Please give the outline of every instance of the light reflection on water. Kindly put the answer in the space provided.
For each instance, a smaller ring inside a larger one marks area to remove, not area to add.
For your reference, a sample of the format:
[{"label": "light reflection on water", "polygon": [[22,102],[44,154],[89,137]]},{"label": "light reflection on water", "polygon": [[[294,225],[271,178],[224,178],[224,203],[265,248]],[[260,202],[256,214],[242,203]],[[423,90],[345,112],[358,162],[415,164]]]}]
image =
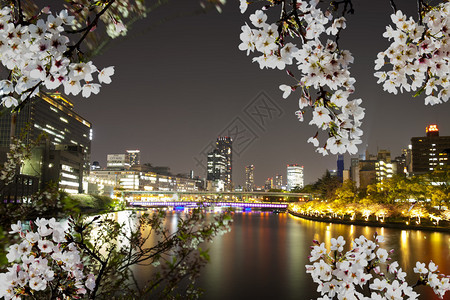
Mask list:
[{"label": "light reflection on water", "polygon": [[[316,287],[309,276],[305,271],[305,265],[309,263],[308,257],[313,238],[323,242],[329,247],[331,238],[342,235],[348,243],[363,234],[367,237],[372,237],[375,232],[386,237],[382,247],[388,250],[394,248],[393,260],[397,260],[402,268],[412,275],[406,278],[414,278],[411,283],[417,278],[411,273],[416,261],[429,262],[431,258],[439,267],[440,271],[445,274],[450,274],[450,233],[440,233],[415,231],[326,223],[306,220],[286,214],[277,214],[253,212],[244,214],[235,213],[231,232],[215,240],[210,249],[211,261],[202,273],[199,284],[205,291],[204,299],[317,299]],[[421,299],[437,299],[428,287],[416,290],[421,294]]]},{"label": "light reflection on water", "polygon": [[[308,257],[313,239],[324,242],[329,249],[331,239],[342,235],[347,242],[346,249],[350,247],[349,242],[362,235],[371,238],[375,232],[385,237],[385,241],[381,246],[387,250],[396,249],[392,256],[408,274],[409,281],[412,285],[417,278],[412,271],[416,261],[428,262],[432,260],[439,266],[439,270],[445,274],[450,274],[450,233],[403,230],[388,228],[336,224],[306,220],[292,216],[286,213],[274,214],[267,212],[234,213],[231,232],[216,238],[210,246],[210,262],[202,272],[197,284],[206,291],[202,299],[301,299],[317,299],[316,286],[305,271],[305,265],[310,264]],[[165,225],[172,230],[176,230],[179,214],[168,212]],[[421,299],[438,299],[428,286],[415,290],[421,294]],[[143,282],[151,272],[143,266],[136,269],[139,281]],[[151,243],[157,242],[151,239]]]}]

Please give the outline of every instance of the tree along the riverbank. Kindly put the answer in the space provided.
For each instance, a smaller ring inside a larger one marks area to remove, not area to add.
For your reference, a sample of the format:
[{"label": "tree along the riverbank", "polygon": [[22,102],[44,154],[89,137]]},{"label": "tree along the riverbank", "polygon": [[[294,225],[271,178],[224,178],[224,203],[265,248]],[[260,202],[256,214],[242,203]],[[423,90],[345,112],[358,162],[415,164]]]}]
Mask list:
[{"label": "tree along the riverbank", "polygon": [[395,175],[391,178],[386,179],[380,182],[369,185],[365,188],[357,188],[355,181],[347,180],[341,183],[337,177],[331,176],[328,170],[323,176],[314,183],[306,186],[302,189],[295,190],[296,192],[313,193],[319,195],[322,200],[331,201],[341,204],[359,203],[374,204],[378,203],[385,204],[392,204],[417,202],[422,203],[436,207],[440,209],[450,204],[450,167],[443,167],[426,174],[409,177],[399,175]]}]

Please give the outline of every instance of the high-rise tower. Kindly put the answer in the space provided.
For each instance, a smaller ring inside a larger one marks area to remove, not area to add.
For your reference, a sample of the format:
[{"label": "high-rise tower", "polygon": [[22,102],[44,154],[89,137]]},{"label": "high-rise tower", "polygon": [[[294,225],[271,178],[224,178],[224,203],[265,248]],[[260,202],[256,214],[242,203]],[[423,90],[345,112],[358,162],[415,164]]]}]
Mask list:
[{"label": "high-rise tower", "polygon": [[450,165],[449,157],[450,147],[450,136],[439,136],[439,130],[437,126],[433,124],[426,127],[426,137],[415,137],[411,138],[412,152],[412,170],[414,174],[426,173],[432,171],[440,166]]},{"label": "high-rise tower", "polygon": [[218,137],[216,143],[216,148],[220,154],[224,156],[225,157],[226,165],[225,177],[224,180],[226,185],[230,186],[232,182],[232,141],[231,137]]},{"label": "high-rise tower", "polygon": [[303,170],[303,166],[299,166],[298,164],[289,164],[291,165],[287,165],[287,190],[289,191],[296,187],[303,188],[304,186]]},{"label": "high-rise tower", "polygon": [[250,165],[245,167],[245,183],[246,191],[253,191],[254,187],[254,165]]},{"label": "high-rise tower", "polygon": [[214,149],[212,152],[208,153],[207,162],[207,180],[216,181],[223,181],[223,183],[225,183],[226,177],[226,157],[220,153],[218,149]]}]

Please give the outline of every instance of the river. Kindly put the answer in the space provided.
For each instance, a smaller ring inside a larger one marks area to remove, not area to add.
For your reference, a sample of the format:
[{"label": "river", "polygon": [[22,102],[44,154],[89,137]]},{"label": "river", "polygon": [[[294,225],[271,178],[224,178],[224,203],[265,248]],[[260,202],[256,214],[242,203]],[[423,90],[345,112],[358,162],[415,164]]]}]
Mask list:
[{"label": "river", "polygon": [[[397,249],[392,256],[408,274],[409,282],[413,283],[418,278],[412,272],[416,261],[428,262],[432,260],[439,266],[439,270],[445,274],[450,274],[450,234],[444,233],[357,226],[316,222],[295,217],[286,213],[276,214],[266,212],[234,213],[232,231],[218,238],[211,244],[210,251],[211,261],[203,271],[198,285],[206,290],[202,299],[315,299],[320,295],[316,292],[316,286],[309,275],[305,271],[305,265],[310,264],[308,257],[313,238],[324,243],[329,247],[331,238],[342,235],[346,239],[347,243],[363,234],[367,237],[372,237],[375,232],[386,237],[382,247],[388,250]],[[428,286],[415,290],[421,294],[420,299],[439,299]],[[449,291],[445,299],[450,299]]]},{"label": "river", "polygon": [[[215,238],[209,248],[210,262],[202,271],[197,285],[205,290],[201,299],[211,300],[230,299],[278,299],[316,299],[319,295],[316,291],[317,287],[305,270],[305,265],[310,264],[308,257],[313,238],[326,244],[329,249],[331,239],[342,235],[348,243],[344,246],[348,249],[350,241],[362,235],[371,238],[375,232],[385,237],[385,242],[381,245],[385,250],[395,249],[392,257],[408,274],[407,279],[410,284],[416,283],[418,276],[412,272],[417,260],[428,263],[431,259],[438,265],[441,272],[450,275],[450,233],[434,232],[335,224],[305,220],[286,213],[274,214],[270,212],[256,212],[234,213],[230,232]],[[439,299],[430,288],[421,286],[414,290],[422,295],[419,299]],[[178,213],[168,213],[166,222],[169,227],[176,228]],[[445,298],[450,300],[450,295],[448,291]]]}]

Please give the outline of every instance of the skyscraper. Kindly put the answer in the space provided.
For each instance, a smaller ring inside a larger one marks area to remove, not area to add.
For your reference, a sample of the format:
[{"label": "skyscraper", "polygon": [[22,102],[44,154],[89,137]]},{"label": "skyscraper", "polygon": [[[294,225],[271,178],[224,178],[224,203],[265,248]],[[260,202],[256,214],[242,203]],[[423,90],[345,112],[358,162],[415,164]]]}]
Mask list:
[{"label": "skyscraper", "polygon": [[128,154],[129,162],[130,166],[136,165],[140,165],[140,150],[126,150],[127,154]]},{"label": "skyscraper", "polygon": [[291,164],[287,165],[287,190],[290,191],[294,188],[297,187],[303,188],[304,186],[303,170],[303,166],[299,166],[298,164]]},{"label": "skyscraper", "polygon": [[207,180],[216,181],[221,181],[226,182],[227,160],[225,156],[220,153],[218,149],[214,149],[212,152],[208,153],[207,160]]},{"label": "skyscraper", "polygon": [[283,185],[283,176],[279,174],[276,174],[274,178],[274,188],[277,189],[282,189]]},{"label": "skyscraper", "polygon": [[273,177],[269,177],[271,178],[267,178],[267,180],[265,182],[265,190],[268,191],[272,189],[273,189],[274,185],[273,187]]},{"label": "skyscraper", "polygon": [[82,177],[90,171],[90,150],[92,135],[92,124],[74,112],[72,103],[61,95],[57,93],[53,94],[48,94],[41,92],[39,95],[29,100],[17,114],[15,128],[11,126],[13,116],[7,113],[0,116],[0,152],[8,151],[11,132],[18,136],[27,125],[31,126],[27,133],[26,143],[33,141],[43,132],[47,135],[44,142],[33,150],[32,157],[23,164],[20,174],[39,177],[41,189],[49,182],[58,183],[58,188],[72,194],[82,192]]},{"label": "skyscraper", "polygon": [[412,152],[412,170],[414,174],[426,173],[432,171],[440,166],[449,165],[450,140],[450,136],[439,136],[439,130],[436,124],[426,126],[426,137],[415,137],[411,138]]},{"label": "skyscraper", "polygon": [[245,167],[245,185],[246,191],[253,191],[254,187],[254,165],[250,165]]},{"label": "skyscraper", "polygon": [[122,170],[131,168],[130,167],[130,160],[128,154],[108,154],[107,157],[107,169]]},{"label": "skyscraper", "polygon": [[216,143],[216,150],[217,148],[219,154],[223,155],[225,158],[226,163],[225,180],[224,178],[225,184],[229,187],[227,188],[231,188],[232,178],[232,141],[231,137],[218,137]]},{"label": "skyscraper", "polygon": [[339,153],[337,160],[337,174],[338,178],[342,181],[343,177],[344,165],[344,155],[340,154]]}]

